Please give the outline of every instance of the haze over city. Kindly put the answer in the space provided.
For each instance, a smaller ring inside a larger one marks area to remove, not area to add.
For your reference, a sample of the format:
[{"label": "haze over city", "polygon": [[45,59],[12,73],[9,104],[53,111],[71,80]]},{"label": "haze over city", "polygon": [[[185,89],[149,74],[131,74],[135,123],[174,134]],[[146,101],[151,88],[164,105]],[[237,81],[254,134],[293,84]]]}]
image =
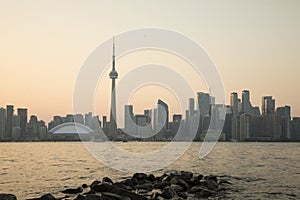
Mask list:
[{"label": "haze over city", "polygon": [[[272,95],[276,100],[276,106],[290,105],[292,109],[292,116],[300,116],[300,96],[298,91],[300,68],[299,54],[300,40],[299,1],[275,1],[189,1],[189,3],[176,1],[116,1],[92,1],[88,4],[83,2],[65,1],[61,2],[47,1],[40,2],[30,1],[23,2],[15,1],[4,1],[0,9],[0,23],[2,32],[0,52],[1,57],[0,62],[1,69],[0,80],[0,105],[12,104],[18,107],[25,107],[29,109],[29,114],[35,114],[45,121],[50,121],[53,115],[64,115],[72,112],[72,98],[75,80],[82,64],[94,48],[114,35],[134,29],[154,26],[177,31],[189,37],[203,47],[216,65],[223,79],[227,104],[229,104],[229,94],[247,89],[251,91],[251,101],[253,105],[261,106],[261,96]],[[194,86],[193,90],[208,92],[208,88],[199,78],[194,76],[188,65],[177,57],[166,53],[148,50],[133,53],[117,59],[116,65],[120,78],[134,67],[151,62],[158,62],[174,68],[185,75]],[[133,93],[129,103],[134,104],[135,113],[142,113],[144,109],[153,107],[159,97],[169,103],[171,113],[178,113],[180,109],[172,93],[157,86],[147,86]],[[97,91],[95,99],[95,112],[100,115],[109,115],[110,87],[109,77],[105,75],[99,84],[106,84],[107,91]],[[118,58],[118,44],[116,40],[116,55]]]}]

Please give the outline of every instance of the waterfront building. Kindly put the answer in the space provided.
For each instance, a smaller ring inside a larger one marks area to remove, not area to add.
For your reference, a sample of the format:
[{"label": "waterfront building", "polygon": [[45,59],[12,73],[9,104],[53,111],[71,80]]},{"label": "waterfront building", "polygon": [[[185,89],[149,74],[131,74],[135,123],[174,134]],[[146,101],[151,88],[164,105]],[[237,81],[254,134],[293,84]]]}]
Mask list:
[{"label": "waterfront building", "polygon": [[238,115],[238,102],[239,104],[238,99],[238,94],[236,92],[232,92],[234,93],[231,93],[230,98],[230,104],[231,110],[233,115]]},{"label": "waterfront building", "polygon": [[262,98],[262,115],[267,115],[274,114],[275,112],[275,99],[272,98],[272,96],[265,96],[263,97]]},{"label": "waterfront building", "polygon": [[6,132],[5,137],[7,138],[11,138],[12,132],[12,120],[14,112],[14,106],[12,105],[7,105],[6,108],[7,115],[6,116]]},{"label": "waterfront building", "polygon": [[21,137],[24,139],[28,138],[27,137],[26,132],[27,116],[28,112],[27,114],[27,109],[25,108],[18,108],[17,111],[19,118],[20,116],[20,121]]},{"label": "waterfront building", "polygon": [[243,90],[242,93],[242,113],[249,113],[251,109],[250,96],[250,92],[247,90]]},{"label": "waterfront building", "polygon": [[198,107],[198,112],[199,112],[201,116],[208,116],[210,112],[210,97],[208,93],[199,92],[197,93]]},{"label": "waterfront building", "polygon": [[6,109],[5,109],[1,107],[0,110],[0,140],[5,138],[6,124]]}]

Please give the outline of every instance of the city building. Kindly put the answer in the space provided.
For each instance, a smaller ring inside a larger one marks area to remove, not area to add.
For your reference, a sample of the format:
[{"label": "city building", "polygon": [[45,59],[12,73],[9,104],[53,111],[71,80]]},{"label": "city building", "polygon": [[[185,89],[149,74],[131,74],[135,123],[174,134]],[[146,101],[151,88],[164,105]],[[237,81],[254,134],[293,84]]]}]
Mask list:
[{"label": "city building", "polygon": [[10,138],[12,135],[12,120],[14,112],[14,106],[12,105],[7,105],[6,108],[7,115],[6,116],[6,132],[5,136],[6,138]]},{"label": "city building", "polygon": [[18,115],[20,118],[20,125],[21,135],[22,139],[27,139],[26,131],[27,117],[27,109],[25,108],[18,108],[17,111]]},{"label": "city building", "polygon": [[274,114],[275,112],[275,99],[272,98],[272,96],[265,96],[263,97],[262,98],[262,115],[267,115]]},{"label": "city building", "polygon": [[242,113],[249,113],[251,109],[250,96],[250,92],[247,90],[243,90],[242,93]]},{"label": "city building", "polygon": [[231,111],[233,114],[234,115],[238,115],[239,111],[238,113],[238,102],[239,104],[238,99],[238,94],[234,92],[232,94],[231,92],[230,99],[230,103]]},{"label": "city building", "polygon": [[200,116],[208,116],[210,112],[210,97],[208,93],[199,92],[197,93],[198,103],[198,111],[200,114]]},{"label": "city building", "polygon": [[6,135],[5,136],[6,126],[6,109],[5,109],[1,107],[0,110],[0,140],[4,139]]}]

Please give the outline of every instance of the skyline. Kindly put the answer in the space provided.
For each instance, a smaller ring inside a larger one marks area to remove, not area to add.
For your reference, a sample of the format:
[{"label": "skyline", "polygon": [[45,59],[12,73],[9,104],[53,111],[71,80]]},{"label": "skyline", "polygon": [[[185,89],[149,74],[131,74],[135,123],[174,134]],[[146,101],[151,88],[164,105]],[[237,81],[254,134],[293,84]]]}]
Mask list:
[{"label": "skyline", "polygon": [[[226,104],[230,103],[228,94],[246,89],[250,90],[252,95],[251,101],[254,105],[261,106],[261,97],[271,95],[276,99],[276,106],[290,105],[292,109],[292,116],[300,116],[300,97],[297,87],[299,83],[298,75],[300,71],[299,65],[298,50],[300,46],[300,21],[300,1],[245,1],[217,2],[192,1],[188,4],[181,2],[135,2],[132,7],[127,5],[127,1],[114,1],[118,6],[103,1],[90,3],[65,1],[61,2],[44,1],[40,2],[29,1],[25,2],[10,1],[0,8],[1,12],[0,22],[3,35],[0,39],[1,44],[0,51],[1,59],[0,92],[1,90],[0,105],[12,104],[18,107],[30,107],[29,115],[35,114],[46,121],[50,121],[53,114],[62,115],[72,112],[72,94],[76,77],[82,64],[92,50],[104,41],[116,34],[137,28],[154,26],[178,31],[193,39],[205,49],[215,63],[223,79],[226,97]],[[186,65],[173,56],[164,53],[147,51],[134,53],[118,59],[116,63],[120,76],[141,63],[164,59],[166,64],[177,69],[184,68]],[[170,104],[170,111],[175,114],[179,110],[170,92],[166,94],[166,90],[149,87],[134,93],[129,103],[136,105],[134,110],[139,114],[143,109],[151,108],[158,98],[163,99]],[[109,77],[103,77],[108,89],[100,105],[95,105],[97,114],[109,116]],[[204,84],[200,82],[195,91],[208,91]],[[142,98],[145,94],[153,98],[142,104]],[[191,77],[191,81],[198,81],[195,77]],[[187,76],[191,76],[191,72],[186,72]],[[97,92],[96,101],[100,98]],[[111,9],[116,12],[110,13]]]}]

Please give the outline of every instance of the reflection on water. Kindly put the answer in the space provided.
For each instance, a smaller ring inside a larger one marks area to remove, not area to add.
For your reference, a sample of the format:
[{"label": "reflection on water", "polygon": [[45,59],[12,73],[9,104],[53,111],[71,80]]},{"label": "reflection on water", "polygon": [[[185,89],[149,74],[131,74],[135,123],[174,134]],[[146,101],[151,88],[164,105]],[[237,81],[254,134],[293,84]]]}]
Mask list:
[{"label": "reflection on water", "polygon": [[[216,147],[208,156],[201,160],[198,157],[200,147],[201,143],[193,143],[192,145],[180,159],[164,169],[153,173],[157,173],[168,170],[186,170],[206,174],[214,174],[226,178],[232,182],[231,189],[227,192],[226,197],[241,199],[241,198],[260,199],[296,199],[300,198],[300,143],[218,143]],[[130,175],[110,169],[90,155],[81,142],[75,143],[67,142],[63,143],[55,142],[44,143],[0,143],[0,193],[12,193],[17,195],[19,199],[23,199],[31,197],[36,197],[49,192],[61,196],[58,192],[66,187],[76,187],[84,183],[88,184],[96,179],[100,179],[104,176],[110,176],[116,181],[122,177]],[[126,143],[116,143],[119,147],[127,151],[136,152],[154,151],[162,147],[167,143],[158,143],[128,142]],[[153,159],[153,163],[161,161],[161,157]]]}]

